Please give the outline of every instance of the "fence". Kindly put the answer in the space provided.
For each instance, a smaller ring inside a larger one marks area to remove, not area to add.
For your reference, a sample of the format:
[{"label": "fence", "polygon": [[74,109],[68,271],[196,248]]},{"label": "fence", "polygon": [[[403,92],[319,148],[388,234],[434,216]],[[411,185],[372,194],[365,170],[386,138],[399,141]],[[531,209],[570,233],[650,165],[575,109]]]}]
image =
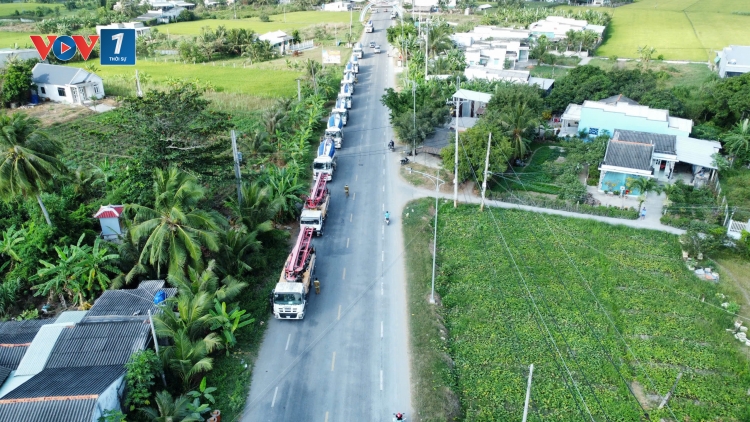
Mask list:
[{"label": "fence", "polygon": [[741,238],[742,231],[750,231],[750,221],[746,222],[740,221],[735,221],[730,218],[729,223],[727,227],[727,235],[732,238],[738,240]]},{"label": "fence", "polygon": [[308,50],[314,48],[314,40],[309,40],[296,44],[292,44],[286,49],[290,52]]}]

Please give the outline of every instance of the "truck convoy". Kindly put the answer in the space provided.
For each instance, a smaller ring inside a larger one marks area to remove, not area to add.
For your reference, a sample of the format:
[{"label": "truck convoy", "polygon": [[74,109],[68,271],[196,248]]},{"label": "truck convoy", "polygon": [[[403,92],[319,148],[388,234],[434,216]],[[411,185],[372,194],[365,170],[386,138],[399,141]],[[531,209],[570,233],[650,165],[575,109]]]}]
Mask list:
[{"label": "truck convoy", "polygon": [[358,42],[354,47],[353,50],[353,54],[357,56],[358,59],[362,59],[363,57],[363,48],[362,44]]},{"label": "truck convoy", "polygon": [[336,103],[333,109],[332,108],[332,113],[335,114],[339,115],[342,122],[344,126],[346,126],[348,121],[348,111],[344,103],[341,99],[337,99]]},{"label": "truck convoy", "polygon": [[353,54],[350,60],[351,64],[352,62],[353,69],[355,74],[359,73],[359,65],[358,56],[355,54]]},{"label": "truck convoy", "polygon": [[321,142],[318,149],[318,155],[313,162],[313,177],[316,177],[321,173],[325,175],[327,181],[332,180],[332,176],[336,166],[336,150],[333,139],[328,138],[324,138]]},{"label": "truck convoy", "polygon": [[352,93],[347,84],[346,83],[343,87],[342,85],[341,91],[338,98],[343,99],[346,103],[346,108],[351,109],[352,105]]},{"label": "truck convoy", "polygon": [[276,319],[304,319],[307,301],[314,273],[316,257],[315,249],[312,245],[312,240],[314,229],[310,227],[304,227],[300,231],[297,241],[289,256],[281,273],[279,281],[272,292],[273,315]]},{"label": "truck convoy", "polygon": [[340,149],[342,146],[344,136],[343,129],[343,124],[340,115],[333,113],[329,118],[328,122],[328,126],[324,134],[324,139],[332,139],[335,145],[335,148]]},{"label": "truck convoy", "polygon": [[300,225],[301,231],[308,227],[313,228],[316,235],[321,236],[323,232],[322,230],[330,201],[330,194],[326,185],[327,181],[323,174],[319,173],[315,180],[311,190],[310,195],[306,200],[300,218]]},{"label": "truck convoy", "polygon": [[368,20],[368,21],[365,26],[365,32],[370,33],[372,33],[374,30],[372,20]]}]

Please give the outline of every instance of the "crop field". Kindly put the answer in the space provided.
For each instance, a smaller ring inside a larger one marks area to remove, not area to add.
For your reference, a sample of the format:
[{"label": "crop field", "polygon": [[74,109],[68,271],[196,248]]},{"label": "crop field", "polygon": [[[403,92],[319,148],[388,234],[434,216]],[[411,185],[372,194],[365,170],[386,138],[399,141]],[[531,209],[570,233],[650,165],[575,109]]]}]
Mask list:
[{"label": "crop field", "polygon": [[[0,48],[16,48],[16,46],[19,48],[33,48],[33,45],[29,37],[32,33],[16,32],[4,31],[0,31]],[[5,6],[5,4],[0,4],[0,6]]]},{"label": "crop field", "polygon": [[[32,11],[39,7],[45,7],[54,9],[55,4],[34,3],[0,3],[0,16],[7,16],[15,14],[15,10],[20,13],[25,10],[28,11]],[[63,9],[64,9],[64,5],[58,5]]]},{"label": "crop field", "polygon": [[678,60],[705,61],[715,58],[714,51],[732,44],[747,44],[750,15],[732,14],[735,12],[750,13],[750,2],[743,0],[640,0],[632,4],[605,10],[613,16],[608,32],[608,37],[595,53],[600,56],[612,56],[636,58],[638,46],[648,45],[656,48],[656,55],[663,54],[666,60]]},{"label": "crop field", "polygon": [[[159,26],[159,31],[167,32],[171,35],[199,35],[201,27],[208,26],[214,29],[222,24],[226,29],[241,28],[249,29],[259,34],[278,30],[287,31],[304,28],[309,26],[323,24],[350,23],[350,14],[345,12],[326,12],[306,11],[304,12],[295,12],[270,16],[270,22],[261,22],[258,17],[239,19],[214,19],[183,22]],[[353,19],[358,21],[358,14],[355,13]]]},{"label": "crop field", "polygon": [[[509,210],[493,209],[480,212],[476,206],[451,207],[450,201],[442,201],[438,229],[438,272],[436,287],[439,298],[439,333],[427,325],[428,341],[415,340],[414,356],[444,354],[433,366],[416,361],[418,377],[417,409],[424,420],[442,420],[433,408],[445,405],[437,401],[425,410],[425,396],[434,395],[447,385],[458,398],[464,421],[518,421],[522,413],[529,364],[534,364],[530,420],[609,420],[613,421],[662,420],[748,420],[747,386],[750,381],[745,348],[726,331],[736,318],[720,308],[716,293],[730,291],[725,279],[718,286],[694,277],[682,263],[677,236],[581,220]],[[404,215],[405,237],[431,240],[433,199],[410,202]],[[410,290],[410,303],[427,301],[430,283],[428,270],[411,283],[422,285],[421,291]],[[670,391],[679,374],[683,374],[666,408],[658,409],[661,399]],[[421,260],[431,259],[427,252]]]},{"label": "crop field", "polygon": [[97,114],[67,122],[54,124],[43,129],[48,133],[63,144],[64,154],[62,158],[69,166],[74,167],[83,164],[89,163],[93,164],[103,162],[105,158],[111,161],[120,158],[130,158],[131,149],[139,147],[125,134],[121,133],[115,124],[110,124],[109,119],[115,117],[116,112]]}]

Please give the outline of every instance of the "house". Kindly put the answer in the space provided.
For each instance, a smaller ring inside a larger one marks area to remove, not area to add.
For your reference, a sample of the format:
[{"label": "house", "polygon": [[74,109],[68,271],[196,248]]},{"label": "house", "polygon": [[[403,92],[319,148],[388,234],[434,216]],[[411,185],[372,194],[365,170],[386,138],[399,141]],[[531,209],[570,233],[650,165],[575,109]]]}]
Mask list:
[{"label": "house", "polygon": [[[54,321],[40,326],[27,348],[16,369],[7,375],[0,389],[0,420],[4,421],[87,422],[97,421],[105,410],[119,410],[123,398],[125,365],[132,353],[145,349],[151,339],[151,334],[148,313],[160,312],[157,304],[176,293],[176,289],[165,288],[162,280],[143,281],[136,289],[106,291],[89,311],[64,312]],[[0,340],[27,341],[34,327],[12,327],[8,330],[4,325],[0,327]],[[7,335],[13,335],[18,338],[12,339]],[[8,332],[4,338],[2,332]],[[0,369],[0,375],[6,372]]]},{"label": "house", "polygon": [[102,78],[81,68],[39,63],[32,68],[32,83],[37,86],[38,95],[42,98],[48,98],[52,101],[70,104],[83,104],[93,98],[103,98],[105,94]]},{"label": "house", "polygon": [[554,83],[554,79],[530,77],[530,72],[525,70],[510,70],[490,68],[483,66],[475,66],[469,66],[465,69],[464,74],[467,79],[485,79],[489,81],[493,81],[497,80],[516,83],[537,85],[541,89],[548,93],[551,89]]},{"label": "house", "polygon": [[269,32],[262,35],[257,38],[262,41],[267,41],[271,44],[272,48],[276,48],[279,49],[280,54],[284,54],[291,44],[294,38],[279,30],[277,31]]},{"label": "house", "polygon": [[518,41],[476,41],[470,46],[464,48],[464,53],[467,66],[479,65],[491,68],[504,69],[506,59],[510,61],[513,66],[519,61],[523,62],[528,61],[529,55],[529,49],[528,45],[523,45]]},{"label": "house", "polygon": [[599,167],[600,172],[599,191],[621,192],[626,195],[637,195],[641,193],[636,190],[630,191],[627,185],[630,178],[650,178],[669,183],[679,178],[694,186],[699,186],[716,177],[716,165],[712,157],[722,148],[719,142],[699,139],[682,136],[616,129],[612,137],[608,142],[604,159]]},{"label": "house", "polygon": [[0,386],[3,383],[11,371],[15,371],[33,339],[43,326],[55,321],[51,319],[38,319],[40,320],[10,321],[0,322]]},{"label": "house", "polygon": [[432,12],[436,10],[439,4],[439,0],[411,0],[412,8],[412,12],[417,13],[428,13]]},{"label": "house", "polygon": [[562,125],[559,136],[574,136],[581,130],[586,130],[589,136],[597,136],[605,131],[611,134],[618,128],[625,128],[632,130],[653,133],[688,137],[691,133],[693,124],[692,120],[673,117],[669,115],[669,110],[657,109],[639,105],[634,101],[621,96],[615,96],[599,101],[586,101],[581,105],[569,104],[561,118]]},{"label": "house", "polygon": [[106,206],[101,206],[99,210],[95,213],[93,217],[99,219],[101,228],[101,237],[106,240],[117,240],[122,234],[119,218],[124,210],[124,206],[120,205],[108,205]]},{"label": "house", "polygon": [[[451,102],[454,108],[457,101],[459,105],[458,108],[457,119],[451,123],[451,127],[459,131],[464,131],[474,126],[478,120],[480,116],[484,114],[486,106],[492,98],[491,94],[484,93],[465,89],[459,89],[452,97]],[[456,113],[452,110],[451,113],[455,118]]]},{"label": "house", "polygon": [[566,38],[566,34],[569,30],[578,31],[590,30],[596,33],[601,40],[606,26],[588,24],[587,20],[579,20],[557,16],[549,16],[543,20],[530,24],[528,29],[533,36],[538,37],[545,35],[551,41],[558,41]]},{"label": "house", "polygon": [[718,66],[718,73],[721,78],[737,76],[750,72],[750,46],[745,46],[731,45],[716,53],[717,57],[715,58],[715,62]]},{"label": "house", "polygon": [[148,12],[137,17],[136,20],[141,21],[149,21],[154,20],[160,24],[166,24],[175,21],[177,18],[183,11],[188,9],[184,7],[175,5],[178,3],[182,4],[185,2],[153,2]]},{"label": "house", "polygon": [[0,49],[0,67],[4,67],[6,62],[11,58],[15,57],[22,60],[27,60],[34,59],[38,61],[42,61],[41,57],[36,49],[9,49]]},{"label": "house", "polygon": [[97,35],[101,36],[101,30],[104,29],[122,29],[120,28],[134,29],[137,37],[146,35],[150,33],[150,27],[146,27],[143,22],[127,22],[123,23],[113,23],[109,25],[96,25],[96,31]]},{"label": "house", "polygon": [[352,6],[351,2],[347,1],[335,1],[337,2],[328,3],[323,5],[323,11],[330,11],[334,12],[343,11],[348,11],[352,10]]}]

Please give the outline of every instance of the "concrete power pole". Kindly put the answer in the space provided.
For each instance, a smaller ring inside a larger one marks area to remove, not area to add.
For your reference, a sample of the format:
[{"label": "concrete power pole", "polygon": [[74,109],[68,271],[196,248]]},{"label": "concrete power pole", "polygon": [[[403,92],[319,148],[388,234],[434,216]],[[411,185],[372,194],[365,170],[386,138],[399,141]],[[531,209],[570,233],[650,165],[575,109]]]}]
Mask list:
[{"label": "concrete power pole", "polygon": [[490,154],[491,138],[492,134],[490,132],[488,139],[487,151],[486,158],[484,174],[484,178],[482,186],[482,199],[480,207],[480,211],[483,211],[484,206],[485,202],[487,183],[487,178],[489,171],[488,172]]},{"label": "concrete power pole", "polygon": [[300,103],[301,101],[301,86],[300,84],[301,82],[299,78],[295,80],[297,81],[297,82],[298,100]]},{"label": "concrete power pole", "polygon": [[[458,97],[456,97],[455,110],[456,121],[455,130],[456,134],[455,141],[455,147],[454,180],[454,208],[457,208],[458,200],[458,148],[459,136],[458,125],[459,113],[460,101]],[[457,91],[458,91],[461,77],[457,76]]]},{"label": "concrete power pole", "polygon": [[529,401],[530,401],[530,394],[531,390],[532,378],[534,366],[535,365],[531,364],[529,369],[530,369],[527,388],[523,415],[522,422],[526,422],[527,421]]},{"label": "concrete power pole", "polygon": [[428,79],[427,77],[428,75],[428,63],[429,41],[429,22],[428,24],[426,19],[425,22],[425,74],[425,81],[429,80]]},{"label": "concrete power pole", "polygon": [[236,140],[236,134],[234,130],[232,130],[231,133],[232,148],[234,161],[234,166],[237,188],[238,203],[242,202],[241,184],[240,163],[239,155]]}]

